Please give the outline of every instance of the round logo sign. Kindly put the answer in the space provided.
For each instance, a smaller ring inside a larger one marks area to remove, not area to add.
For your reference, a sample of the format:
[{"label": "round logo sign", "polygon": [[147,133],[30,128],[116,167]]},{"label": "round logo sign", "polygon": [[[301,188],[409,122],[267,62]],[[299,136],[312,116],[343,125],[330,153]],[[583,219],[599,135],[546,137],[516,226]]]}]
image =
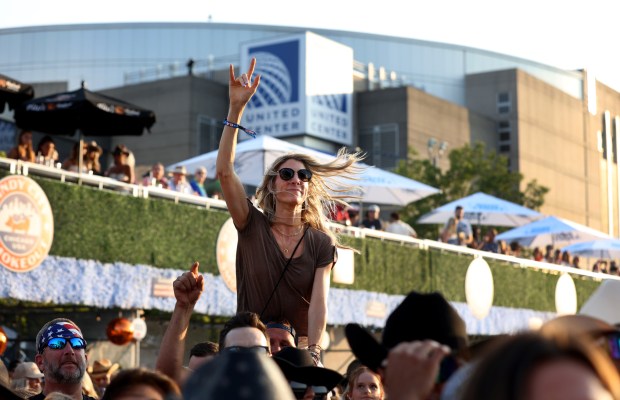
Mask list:
[{"label": "round logo sign", "polygon": [[232,292],[236,293],[236,249],[238,240],[237,231],[234,225],[232,218],[229,218],[223,225],[220,230],[217,241],[216,250],[216,256],[218,269],[223,280],[226,285]]},{"label": "round logo sign", "polygon": [[48,254],[53,240],[54,227],[52,210],[44,191],[34,180],[20,175],[14,175],[0,179],[0,264],[10,270],[17,272],[26,272],[38,267]]}]

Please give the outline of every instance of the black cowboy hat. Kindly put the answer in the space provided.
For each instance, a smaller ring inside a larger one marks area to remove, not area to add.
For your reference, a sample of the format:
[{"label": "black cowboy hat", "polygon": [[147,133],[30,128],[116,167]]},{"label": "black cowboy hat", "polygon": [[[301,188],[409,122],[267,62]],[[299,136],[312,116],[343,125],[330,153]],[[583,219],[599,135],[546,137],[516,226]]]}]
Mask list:
[{"label": "black cowboy hat", "polygon": [[289,384],[276,364],[265,353],[260,354],[250,350],[246,351],[241,350],[233,352],[222,352],[192,373],[183,387],[183,399],[188,400],[217,399],[232,399],[251,398],[255,400],[270,400],[275,399],[294,400],[294,396]]},{"label": "black cowboy hat", "polygon": [[329,369],[315,366],[313,359],[309,351],[290,347],[286,347],[272,357],[284,374],[287,380],[317,386],[322,386],[326,387],[328,391],[332,390],[343,378],[341,374],[336,371]]},{"label": "black cowboy hat", "polygon": [[346,336],[353,353],[361,362],[376,372],[387,355],[389,350],[402,342],[431,339],[448,346],[462,357],[466,358],[468,341],[464,322],[453,307],[449,304],[441,294],[437,292],[425,294],[415,292],[411,292],[395,310],[391,313],[386,322],[380,343],[367,331],[356,324],[348,324],[345,328]]}]

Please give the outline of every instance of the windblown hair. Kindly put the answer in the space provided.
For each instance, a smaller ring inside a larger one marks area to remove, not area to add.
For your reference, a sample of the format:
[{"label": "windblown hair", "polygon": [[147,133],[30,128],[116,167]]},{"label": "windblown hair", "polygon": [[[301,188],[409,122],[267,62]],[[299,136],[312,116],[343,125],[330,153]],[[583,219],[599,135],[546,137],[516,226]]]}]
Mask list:
[{"label": "windblown hair", "polygon": [[277,158],[266,173],[261,184],[256,191],[257,203],[271,222],[275,215],[276,204],[274,189],[274,182],[280,166],[289,159],[294,159],[304,164],[305,168],[312,172],[312,178],[308,185],[308,194],[303,207],[301,219],[311,227],[327,234],[337,246],[340,245],[336,236],[327,226],[328,215],[335,211],[337,203],[347,207],[348,203],[344,199],[356,198],[351,192],[359,191],[359,186],[345,183],[335,177],[351,180],[359,179],[356,175],[363,171],[363,168],[355,164],[364,158],[363,152],[348,153],[345,148],[340,148],[335,159],[323,164],[313,157],[300,153],[290,153]]}]

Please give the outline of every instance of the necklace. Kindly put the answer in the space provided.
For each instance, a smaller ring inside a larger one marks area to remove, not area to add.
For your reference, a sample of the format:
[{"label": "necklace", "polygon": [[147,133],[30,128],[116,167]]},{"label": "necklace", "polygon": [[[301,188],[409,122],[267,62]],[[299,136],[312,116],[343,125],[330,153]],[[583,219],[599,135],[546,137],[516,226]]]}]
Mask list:
[{"label": "necklace", "polygon": [[278,229],[275,225],[272,225],[272,227],[276,232],[282,236],[287,237],[294,237],[298,235],[302,232],[304,225],[305,224],[301,224],[299,227],[298,231],[292,234],[288,234],[284,233]]},{"label": "necklace", "polygon": [[287,256],[289,252],[289,248],[292,244],[289,238],[293,238],[301,233],[303,229],[305,224],[301,224],[299,230],[296,232],[292,234],[286,234],[282,232],[274,226],[271,227],[278,233],[278,234],[282,236],[280,240],[277,240],[277,236],[276,238],[276,242],[277,242],[279,246]]}]

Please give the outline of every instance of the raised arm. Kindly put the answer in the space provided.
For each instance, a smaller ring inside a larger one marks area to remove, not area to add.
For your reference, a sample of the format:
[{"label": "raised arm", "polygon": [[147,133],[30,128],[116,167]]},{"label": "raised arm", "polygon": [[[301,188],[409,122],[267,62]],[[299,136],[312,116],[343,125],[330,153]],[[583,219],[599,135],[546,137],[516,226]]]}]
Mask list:
[{"label": "raised arm", "polygon": [[156,363],[156,369],[173,379],[180,385],[183,383],[181,374],[185,348],[185,341],[190,321],[190,318],[196,303],[200,297],[204,288],[204,278],[198,271],[199,263],[195,262],[192,266],[190,271],[186,272],[174,281],[173,286],[176,302],[169,324],[166,330],[160,346],[160,351]]},{"label": "raised arm", "polygon": [[[249,209],[244,188],[234,169],[235,151],[238,133],[238,129],[226,125],[223,130],[216,163],[216,176],[220,181],[224,197],[235,226],[240,229],[246,224]],[[236,78],[233,66],[229,66],[229,109],[227,119],[230,123],[240,124],[243,112],[247,104],[256,91],[260,81],[260,76],[256,76],[252,83],[252,76],[255,68],[256,60],[252,59],[250,66],[247,72]]]}]

